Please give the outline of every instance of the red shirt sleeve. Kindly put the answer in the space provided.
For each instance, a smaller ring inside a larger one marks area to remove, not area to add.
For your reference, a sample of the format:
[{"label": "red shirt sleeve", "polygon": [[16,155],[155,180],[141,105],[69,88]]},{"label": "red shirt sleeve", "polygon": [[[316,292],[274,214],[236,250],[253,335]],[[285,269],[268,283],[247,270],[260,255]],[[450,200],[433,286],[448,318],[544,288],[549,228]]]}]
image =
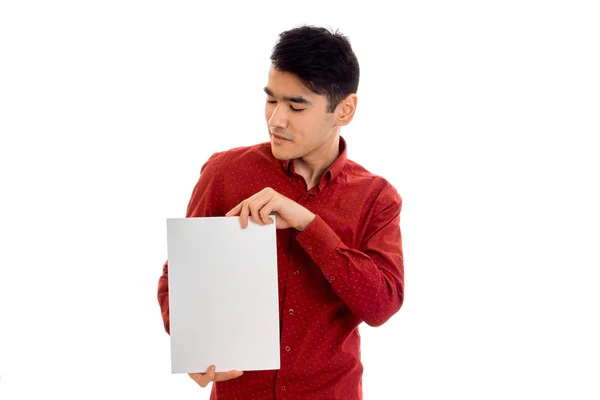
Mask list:
[{"label": "red shirt sleeve", "polygon": [[352,311],[357,316],[371,326],[380,326],[399,310],[403,302],[404,294],[404,273],[402,245],[400,227],[400,215],[402,199],[392,187],[388,187],[376,201],[377,212],[370,220],[363,243],[359,249],[353,249],[346,246],[335,232],[318,215],[309,226],[297,235],[296,239],[319,267],[337,295]]}]

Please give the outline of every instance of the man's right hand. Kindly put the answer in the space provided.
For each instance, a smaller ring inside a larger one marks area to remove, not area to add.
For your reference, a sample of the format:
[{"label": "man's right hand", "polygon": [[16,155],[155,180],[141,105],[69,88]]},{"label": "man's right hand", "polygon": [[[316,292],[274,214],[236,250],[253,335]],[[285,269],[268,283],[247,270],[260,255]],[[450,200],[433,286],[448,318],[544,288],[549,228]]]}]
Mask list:
[{"label": "man's right hand", "polygon": [[216,382],[225,381],[237,378],[244,373],[241,371],[233,370],[225,372],[215,372],[215,367],[216,366],[212,365],[207,369],[206,373],[187,373],[191,378],[202,387],[206,387],[210,382]]}]

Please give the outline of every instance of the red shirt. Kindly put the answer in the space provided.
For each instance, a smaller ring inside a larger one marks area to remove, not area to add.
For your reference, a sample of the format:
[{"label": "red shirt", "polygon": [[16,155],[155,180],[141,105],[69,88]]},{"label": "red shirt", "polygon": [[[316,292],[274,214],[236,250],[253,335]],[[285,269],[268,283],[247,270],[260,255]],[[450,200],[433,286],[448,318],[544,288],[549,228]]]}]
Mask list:
[{"label": "red shirt", "polygon": [[[294,172],[294,161],[279,161],[273,157],[269,142],[215,154],[205,163],[188,205],[186,217],[222,216],[239,203],[267,186],[302,205],[317,215],[313,222],[301,232],[292,228],[277,231],[281,366],[279,370],[247,371],[239,378],[213,384],[211,400],[333,399],[362,400],[362,364],[360,360],[360,338],[358,326],[363,321],[372,326],[381,325],[399,310],[403,302],[404,284],[403,261],[399,217],[402,201],[395,188],[384,179],[371,173],[347,158],[346,142],[341,138],[339,156],[322,175],[319,184],[308,191],[304,178]],[[158,298],[166,331],[169,332],[168,263],[165,263],[158,285]]]}]

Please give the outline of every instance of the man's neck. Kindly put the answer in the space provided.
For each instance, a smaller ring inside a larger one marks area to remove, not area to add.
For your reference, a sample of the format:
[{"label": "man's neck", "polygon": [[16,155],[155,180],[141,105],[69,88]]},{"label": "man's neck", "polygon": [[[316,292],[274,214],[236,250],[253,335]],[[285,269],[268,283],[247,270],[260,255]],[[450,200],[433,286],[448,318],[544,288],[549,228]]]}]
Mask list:
[{"label": "man's neck", "polygon": [[339,134],[335,133],[332,138],[325,143],[316,151],[304,157],[294,160],[294,168],[295,172],[302,176],[305,180],[308,190],[309,190],[318,184],[323,173],[336,159],[339,155]]}]

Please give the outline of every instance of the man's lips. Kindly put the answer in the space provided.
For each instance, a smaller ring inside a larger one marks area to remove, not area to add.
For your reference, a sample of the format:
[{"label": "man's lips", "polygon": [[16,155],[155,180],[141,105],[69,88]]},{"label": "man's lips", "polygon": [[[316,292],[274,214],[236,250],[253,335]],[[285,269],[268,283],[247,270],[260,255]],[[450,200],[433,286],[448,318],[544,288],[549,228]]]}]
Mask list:
[{"label": "man's lips", "polygon": [[281,140],[285,140],[289,141],[291,140],[283,136],[273,133],[271,133],[274,137],[279,139]]}]

